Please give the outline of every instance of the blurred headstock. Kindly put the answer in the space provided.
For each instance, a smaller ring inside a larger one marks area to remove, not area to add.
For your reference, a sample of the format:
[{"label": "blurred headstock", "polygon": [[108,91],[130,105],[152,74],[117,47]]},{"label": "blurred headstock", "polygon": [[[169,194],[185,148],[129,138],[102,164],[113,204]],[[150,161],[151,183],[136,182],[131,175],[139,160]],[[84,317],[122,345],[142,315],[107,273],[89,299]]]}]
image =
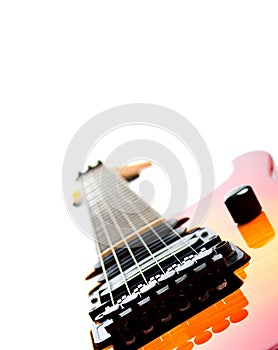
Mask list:
[{"label": "blurred headstock", "polygon": [[[141,171],[151,166],[153,164],[150,162],[139,162],[141,163],[131,165],[127,165],[121,168],[116,168],[116,171],[124,178],[128,181],[132,181],[140,176]],[[73,205],[77,207],[83,204],[83,197],[82,192],[81,190],[77,190],[72,194],[73,200]],[[88,171],[89,171],[95,167],[88,166]],[[79,173],[79,178],[82,174],[83,173]],[[101,164],[101,162],[99,162],[97,166]]]}]

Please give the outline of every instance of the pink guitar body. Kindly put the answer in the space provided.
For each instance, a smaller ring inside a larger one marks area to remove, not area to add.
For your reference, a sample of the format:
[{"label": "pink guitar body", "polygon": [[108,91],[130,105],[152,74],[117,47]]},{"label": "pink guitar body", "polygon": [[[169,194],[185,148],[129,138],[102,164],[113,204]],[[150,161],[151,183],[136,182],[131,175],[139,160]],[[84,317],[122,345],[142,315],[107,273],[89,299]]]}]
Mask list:
[{"label": "pink guitar body", "polygon": [[[230,178],[220,187],[215,191],[209,212],[203,225],[209,227],[217,233],[224,239],[230,240],[239,246],[251,256],[251,260],[244,268],[237,271],[238,276],[244,279],[244,284],[239,290],[212,306],[145,346],[144,350],[180,349],[187,350],[193,349],[219,350],[250,349],[255,350],[278,349],[278,241],[276,233],[278,226],[278,182],[274,177],[274,164],[270,155],[265,152],[253,152],[241,156],[233,161],[234,171]],[[251,185],[263,208],[262,213],[255,219],[244,225],[236,226],[224,203],[224,196],[234,188],[245,184]],[[196,205],[184,212],[184,216],[192,216],[196,209]]]},{"label": "pink guitar body", "polygon": [[[235,272],[244,282],[240,289],[143,347],[142,350],[188,350],[192,349],[219,350],[236,350],[250,349],[255,350],[278,349],[278,265],[277,261],[278,251],[278,241],[276,232],[278,228],[278,182],[275,178],[273,160],[268,153],[260,151],[245,154],[234,160],[234,172],[226,182],[214,192],[213,199],[207,216],[202,226],[207,226],[220,235],[223,240],[230,240],[240,247],[252,257],[247,265]],[[255,219],[244,225],[236,226],[224,203],[224,196],[235,187],[246,184],[252,186],[263,208],[262,213]],[[184,212],[183,216],[191,217],[198,206],[206,205],[207,198]]]},{"label": "pink guitar body", "polygon": [[[251,258],[250,262],[235,272],[244,282],[241,288],[166,333],[147,344],[140,350],[189,350],[193,349],[220,350],[241,350],[245,349],[258,350],[278,350],[278,344],[278,241],[276,231],[278,227],[278,181],[274,176],[274,164],[272,158],[268,153],[260,151],[244,154],[233,161],[234,172],[226,182],[214,192],[213,198],[206,218],[202,225],[208,227],[221,236],[222,240],[230,240],[244,250]],[[263,209],[260,215],[248,223],[243,225],[235,224],[224,203],[224,198],[227,193],[241,185],[251,185]],[[184,212],[181,216],[193,217],[198,206],[206,205],[207,197],[204,200]]]}]

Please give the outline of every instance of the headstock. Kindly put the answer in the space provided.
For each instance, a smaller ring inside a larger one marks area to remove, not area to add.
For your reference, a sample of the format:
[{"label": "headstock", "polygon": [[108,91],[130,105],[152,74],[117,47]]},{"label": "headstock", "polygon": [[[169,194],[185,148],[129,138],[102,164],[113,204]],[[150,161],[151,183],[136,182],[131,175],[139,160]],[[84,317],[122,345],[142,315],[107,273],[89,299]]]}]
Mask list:
[{"label": "headstock", "polygon": [[[124,178],[129,182],[133,181],[134,180],[140,176],[141,171],[151,166],[153,164],[150,162],[141,162],[137,164],[123,166],[122,168],[116,168],[117,172]],[[77,207],[83,204],[83,197],[82,190],[79,189],[72,194],[73,201],[73,205]],[[77,180],[78,179],[84,174],[97,167],[102,164],[99,160],[96,166],[88,166],[87,172],[83,173],[79,172],[78,176]]]}]

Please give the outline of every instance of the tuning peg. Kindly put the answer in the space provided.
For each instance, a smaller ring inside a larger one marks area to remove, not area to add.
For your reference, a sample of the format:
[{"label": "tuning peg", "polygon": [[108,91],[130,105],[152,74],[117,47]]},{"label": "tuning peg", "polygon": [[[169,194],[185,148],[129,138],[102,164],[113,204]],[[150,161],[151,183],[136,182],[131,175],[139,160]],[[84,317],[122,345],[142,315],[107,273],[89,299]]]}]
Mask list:
[{"label": "tuning peg", "polygon": [[96,165],[92,166],[89,165],[87,169],[88,170],[84,172],[80,172],[79,170],[77,178],[76,180],[78,181],[82,176],[86,174],[93,169],[95,169],[101,165],[104,164],[99,160]]},{"label": "tuning peg", "polygon": [[121,176],[125,178],[126,180],[130,182],[134,180],[140,176],[141,171],[151,166],[153,164],[150,162],[142,162],[144,163],[140,163],[133,165],[129,165],[125,166],[118,170]]},{"label": "tuning peg", "polygon": [[[120,169],[116,169],[122,177],[123,177],[128,181],[130,182],[139,177],[141,171],[152,165],[150,162],[144,162],[134,165],[129,165],[125,166]],[[76,191],[72,194],[73,200],[73,206],[78,207],[83,204],[83,197],[81,191]],[[85,174],[93,169],[94,169],[103,164],[100,160],[99,160],[95,166],[90,166],[89,164],[87,171],[83,173],[79,171],[77,179],[78,180]]]},{"label": "tuning peg", "polygon": [[76,191],[72,194],[73,200],[73,206],[77,207],[81,205],[82,205],[83,199],[81,192],[82,191]]},{"label": "tuning peg", "polygon": [[80,171],[79,170],[78,175],[77,179],[78,179],[84,174]]},{"label": "tuning peg", "polygon": [[87,170],[86,173],[91,170],[96,168],[103,164],[99,159],[97,163],[97,164],[93,166],[89,165]]},{"label": "tuning peg", "polygon": [[138,177],[139,179],[139,174],[136,174],[130,177],[128,177],[125,179],[129,182],[133,182],[132,181],[137,179]]}]

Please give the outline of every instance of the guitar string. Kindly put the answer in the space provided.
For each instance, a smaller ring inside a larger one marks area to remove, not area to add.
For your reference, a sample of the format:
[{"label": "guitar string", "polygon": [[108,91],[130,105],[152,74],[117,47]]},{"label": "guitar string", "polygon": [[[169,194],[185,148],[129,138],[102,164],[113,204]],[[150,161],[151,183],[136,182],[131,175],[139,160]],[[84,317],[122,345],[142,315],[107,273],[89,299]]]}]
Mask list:
[{"label": "guitar string", "polygon": [[[127,282],[127,280],[123,271],[119,260],[117,255],[113,244],[109,235],[109,234],[108,230],[105,224],[105,219],[102,218],[100,211],[101,213],[100,207],[98,210],[98,205],[96,205],[96,213],[98,213],[98,217],[100,218],[100,223],[105,234],[107,240],[111,249],[113,256],[117,264],[117,266],[120,272],[120,274],[124,283],[128,293],[131,295],[131,292]],[[94,179],[92,176],[93,183],[95,183]],[[92,215],[90,215],[91,217],[91,219],[93,219]],[[101,258],[102,259],[103,259],[102,255]],[[97,200],[96,203],[98,203]]]},{"label": "guitar string", "polygon": [[[177,260],[181,263],[180,259],[173,253],[173,251],[166,243],[158,234],[148,221],[144,218],[144,217],[140,212],[140,216],[146,224],[155,235],[172,254]],[[187,247],[188,247],[197,254],[198,254],[194,248],[189,245],[187,241],[184,240],[182,236],[171,227],[167,222],[163,222],[163,224],[169,228],[172,232],[185,242]],[[157,218],[161,218],[161,217],[156,215],[158,215],[147,203],[143,203],[151,209],[156,217]],[[102,168],[109,172],[112,176],[116,176],[116,174],[108,169],[104,167]],[[103,186],[107,189],[109,189],[109,187],[112,187],[110,182],[110,186],[105,186],[107,181],[105,179],[103,182]],[[137,230],[136,228],[136,233],[142,243],[144,241],[143,240],[141,236],[137,234]],[[128,189],[125,182],[124,184],[124,189]],[[144,243],[145,247],[147,247],[148,246]],[[151,251],[147,248],[148,252],[150,252]],[[135,195],[137,194],[133,193],[131,194]],[[128,215],[124,217],[128,218]],[[138,199],[140,199],[139,196]],[[134,224],[133,227],[134,229]]]},{"label": "guitar string", "polygon": [[[178,232],[165,220],[164,222],[163,220],[163,224],[169,228],[171,232],[172,232],[187,245],[185,246],[189,248],[197,255],[199,255],[199,254]],[[140,212],[136,211],[137,215],[139,213],[142,218],[144,218],[144,220],[146,224],[146,226],[151,228],[151,230],[159,239],[163,241],[163,244],[167,247],[169,247],[162,237],[160,237],[150,223],[147,223],[147,221],[144,217]],[[152,211],[156,216],[157,214],[157,212],[150,206],[148,206],[150,211]],[[129,204],[131,204],[134,208],[134,206],[131,201]],[[144,200],[139,197],[143,202]],[[144,203],[148,205],[146,202]],[[160,218],[159,216],[158,218]]]},{"label": "guitar string", "polygon": [[[199,255],[199,253],[188,243],[189,242],[185,240],[184,237],[181,236],[167,221],[166,219],[163,223],[168,227],[171,231],[172,232],[187,245],[185,246],[189,248],[197,255]],[[150,206],[151,210],[154,210],[151,208]]]},{"label": "guitar string", "polygon": [[[115,249],[111,241],[109,234],[105,225],[103,224],[104,220],[103,220],[101,215],[99,215],[100,219],[99,221],[110,247],[115,260],[119,269],[122,279],[129,294],[131,295],[131,292],[126,279],[124,273],[122,269],[117,255],[115,251]],[[111,300],[114,306],[115,303],[113,295],[111,286],[110,285],[109,280],[104,262],[104,260],[100,252],[99,258],[101,262],[102,268],[105,272],[104,276],[108,286],[109,286],[109,292]],[[93,220],[93,216],[90,210],[89,209],[89,213],[91,220],[92,222]],[[84,185],[84,179],[83,181],[83,189],[87,188]],[[94,181],[91,182],[92,186]],[[89,205],[90,209],[92,208]],[[93,179],[92,177],[91,180]]]},{"label": "guitar string", "polygon": [[[186,244],[186,247],[190,248],[195,254],[199,255],[199,254],[183,237],[166,221],[162,222],[179,238]],[[163,238],[159,236],[155,229],[153,227],[144,217],[140,212],[136,211],[137,215],[139,212],[139,214],[142,219],[146,224],[147,227],[150,227],[151,231],[155,234],[155,236],[159,238],[159,239],[165,246],[168,250],[172,250],[171,249],[163,239]],[[144,200],[138,196],[137,196],[139,200],[143,201],[154,214],[154,215],[158,215],[156,211],[150,206]],[[115,175],[115,174],[112,170],[105,168],[110,174]],[[117,180],[123,181],[125,180],[119,177],[118,176]],[[173,254],[180,263],[181,263],[180,259]],[[133,206],[134,209],[134,206],[130,200],[129,204]],[[126,186],[122,187],[125,189],[130,189]],[[161,218],[160,216],[157,218]]]},{"label": "guitar string", "polygon": [[[115,305],[115,302],[112,291],[112,287],[111,287],[110,283],[105,266],[103,258],[102,257],[98,260],[100,260],[101,266],[105,279],[108,290],[112,304]],[[97,252],[98,256],[101,256],[101,251],[97,244]]]},{"label": "guitar string", "polygon": [[142,237],[138,232],[138,231],[129,218],[127,214],[123,212],[123,216],[124,215],[126,219],[130,224],[133,227],[134,231],[134,232],[139,240],[140,240],[144,247],[148,252],[151,258],[155,261],[157,266],[159,267],[163,274],[165,272],[161,265],[156,258],[154,254],[153,254],[148,246]]},{"label": "guitar string", "polygon": [[[176,260],[180,263],[181,263],[181,261],[174,252],[171,247],[169,247],[165,241],[159,235],[153,227],[145,218],[140,212],[135,211],[141,218],[145,223],[146,226],[150,228],[150,229],[155,235],[162,243]],[[164,273],[165,272],[158,262],[154,255],[147,246],[147,245],[144,240],[138,232],[138,230],[132,225],[136,235],[140,240],[148,251],[151,256],[155,261],[157,265],[162,269],[160,270]],[[118,185],[119,183],[123,183],[123,182],[119,180],[123,180],[119,177],[115,177],[116,174],[110,170],[104,167],[103,168],[114,178],[112,179],[118,180]],[[124,211],[120,212],[125,215],[129,222],[131,222],[127,215]],[[128,190],[130,189],[126,186],[125,182],[123,188],[123,189]],[[134,208],[132,201],[128,201],[130,207],[131,206]],[[150,206],[146,203],[143,203],[146,204],[148,208]],[[157,214],[154,210],[155,215],[157,216]],[[141,199],[137,196],[140,201]]]},{"label": "guitar string", "polygon": [[[165,271],[162,267],[160,263],[158,261],[156,257],[151,251],[145,241],[139,233],[138,230],[132,221],[124,210],[121,213],[129,223],[129,225],[133,228],[133,232],[141,242],[146,250],[147,250],[150,256],[155,262],[157,266],[158,266],[162,273],[165,273]],[[108,171],[110,170],[105,167],[103,167],[115,180],[119,179],[113,171]],[[166,244],[159,235],[155,232],[160,241],[162,241],[167,248],[168,250],[172,252],[171,248],[166,245]],[[124,241],[126,246],[129,247],[128,250],[130,251],[129,245],[127,241],[123,235],[121,235]],[[157,219],[161,218],[160,217],[154,210],[154,213]],[[131,249],[131,254],[133,258],[133,260],[136,259]],[[130,189],[126,186],[125,182],[123,188],[128,190]],[[177,259],[180,263],[180,261],[176,256],[175,254],[171,254]],[[144,217],[143,220],[146,224],[147,221]],[[149,207],[148,204],[144,203],[145,204]],[[129,202],[129,206],[130,204],[132,202]],[[138,196],[139,200],[141,199]],[[136,195],[135,192],[134,195]]]},{"label": "guitar string", "polygon": [[[100,219],[101,225],[106,236],[109,244],[111,248],[111,251],[115,260],[117,264],[117,266],[120,272],[120,274],[127,290],[130,295],[131,293],[131,292],[127,282],[127,280],[123,271],[117,255],[115,251],[115,249],[109,236],[108,230],[103,222],[105,222],[106,221],[102,219],[100,213],[98,212]],[[101,260],[103,260],[102,254],[100,257]],[[109,278],[108,279],[109,281]]]},{"label": "guitar string", "polygon": [[[117,229],[125,244],[128,250],[138,269],[146,282],[145,276],[143,274],[139,265],[126,240],[122,233],[121,229],[116,221],[110,208],[109,208],[111,212],[110,217],[116,225]],[[127,283],[125,280],[125,276],[123,271],[121,268],[119,260],[117,256],[112,242],[106,228],[101,222],[101,224],[104,229],[105,234],[110,246],[112,250],[112,253],[121,273],[123,281],[124,281],[128,291],[131,293]],[[125,218],[131,225],[135,231],[137,236],[143,244],[149,253],[163,272],[164,272],[154,255],[150,250],[141,236],[137,231],[138,231],[126,213],[123,213]],[[142,219],[155,235],[165,246],[169,251],[171,251],[173,256],[181,263],[180,259],[174,254],[172,249],[168,246],[162,238],[140,212],[139,215]],[[102,268],[105,273],[104,273],[107,284],[109,286],[111,299],[113,302],[113,298],[111,289],[105,266],[103,259],[101,255],[100,248],[98,247],[99,252],[98,253],[100,257]],[[168,222],[164,222],[164,225],[168,227],[171,231],[184,241],[183,237],[180,236],[172,227]],[[146,203],[145,203],[151,210],[157,218],[157,212],[152,208]],[[101,169],[105,169],[113,176],[117,175],[104,167]],[[192,247],[186,242],[187,246],[188,246],[197,254],[196,250]],[[134,208],[134,206],[130,201],[131,206]],[[127,188],[125,183],[124,189]]]},{"label": "guitar string", "polygon": [[[112,220],[117,228],[117,230],[121,237],[124,242],[127,249],[138,270],[142,276],[146,284],[147,284],[147,280],[141,268],[126,239],[124,235],[123,234],[122,230],[113,214],[112,210],[110,206],[107,202],[104,195],[102,193],[103,201],[101,202],[106,203],[105,206],[110,211],[109,215]],[[134,230],[136,232],[138,237],[142,242],[152,258],[163,273],[165,272],[158,261],[154,255],[150,250],[144,241],[136,231],[138,230],[136,228],[125,212],[121,212],[129,223],[133,228],[133,232]]]},{"label": "guitar string", "polygon": [[[175,256],[177,260],[181,263],[180,259],[176,257],[172,250],[163,239],[163,238],[158,235],[158,234],[152,226],[144,217],[141,213],[140,215],[141,217],[145,223],[147,227],[151,228],[150,229],[155,235],[163,244],[169,251],[171,251],[173,256]],[[163,223],[165,227],[166,226],[176,235],[184,242],[185,242],[186,246],[190,248],[195,254],[199,254],[198,253],[187,241],[186,242],[180,234],[173,229],[171,225],[164,221]],[[133,228],[135,228],[135,232],[137,236],[141,241],[142,242],[144,242],[142,238],[137,232],[138,231],[133,224]],[[150,254],[150,251],[146,244],[144,243],[145,248],[147,249]],[[153,209],[153,212],[154,212],[156,216],[157,214]],[[125,215],[126,218],[129,218],[127,217],[129,216]],[[156,218],[160,218],[162,217],[158,217]],[[150,208],[151,209],[152,211],[152,208]]]},{"label": "guitar string", "polygon": [[[125,238],[119,225],[118,224],[117,220],[114,218],[113,213],[108,203],[107,205],[106,203],[105,207],[108,208],[110,217],[116,226],[117,228],[117,230],[122,238],[127,249],[128,249],[129,253],[133,260],[137,268],[146,284],[147,284],[147,280],[141,268],[130,247],[127,242],[126,238]],[[107,202],[105,200],[105,198],[103,202]]]},{"label": "guitar string", "polygon": [[[163,224],[169,228],[171,232],[172,232],[180,239],[185,243],[187,247],[191,249],[196,255],[200,255],[199,254],[188,242],[165,220],[164,222],[163,220]],[[149,207],[150,211],[151,211],[155,214],[157,214],[155,210],[150,206]],[[142,198],[141,200],[143,201],[148,205]],[[155,234],[157,235],[156,231]],[[150,226],[150,224],[147,225]]]},{"label": "guitar string", "polygon": [[[118,258],[105,225],[102,223],[106,221],[101,218],[100,211],[98,211],[101,225],[105,233],[107,239],[112,250],[112,253],[119,269],[123,281],[129,294],[131,294],[131,292],[126,279]],[[109,280],[104,262],[104,260],[101,254],[99,244],[97,244],[97,251],[106,282],[112,304],[115,305],[114,297],[113,296],[112,289],[110,285]],[[135,261],[136,265],[142,276],[147,285],[147,281],[139,265],[135,259]],[[84,177],[83,180],[83,189],[85,193],[86,191],[86,185],[84,185]],[[127,247],[132,256],[134,255],[133,254],[130,249],[130,248],[127,243],[126,245]],[[89,209],[89,214],[92,220],[92,215],[90,210]],[[95,182],[93,176],[91,179],[93,184]],[[117,231],[121,233],[121,237],[125,239],[120,230]],[[87,200],[87,206],[91,209],[90,205]],[[114,219],[113,216],[110,215],[111,218]],[[113,220],[115,224],[119,225]],[[94,222],[93,220],[90,221]],[[96,203],[98,203],[97,200]]]},{"label": "guitar string", "polygon": [[[99,245],[99,242],[96,238],[95,240],[98,244],[96,244],[96,248],[98,256],[104,276],[105,280],[108,290],[112,304],[115,305],[115,302],[112,291],[112,288],[110,284],[103,258],[101,254],[101,250]],[[85,195],[86,199],[87,207],[89,210],[90,206],[87,200],[87,198]],[[95,229],[95,225],[93,220],[91,220],[91,224]],[[91,218],[90,209],[89,211],[89,215]],[[84,179],[83,177],[82,186],[83,184]],[[84,186],[83,189],[84,191]]]},{"label": "guitar string", "polygon": [[[150,229],[154,234],[162,243],[168,250],[169,251],[171,252],[172,256],[174,256],[179,263],[181,263],[181,261],[176,255],[171,248],[167,244],[163,239],[157,232],[154,227],[150,224],[140,212],[135,211],[142,219],[145,223],[147,228],[148,226]],[[140,235],[137,231],[137,236],[140,237]],[[133,208],[135,207],[130,203]],[[143,238],[142,239],[143,241]]]},{"label": "guitar string", "polygon": [[[91,205],[91,201],[94,204],[96,200],[96,197],[97,195],[102,196],[101,200],[102,198],[103,200],[103,196],[101,192],[98,190],[89,190],[88,193],[87,197],[89,201],[89,206]],[[109,182],[110,184],[108,187],[106,183],[106,181],[102,181],[102,187],[106,187],[104,188],[108,191],[113,191],[113,190],[115,186],[111,186],[111,181]],[[142,224],[140,222],[140,227],[136,227],[136,223],[133,223],[133,224],[136,229],[137,232],[138,230],[138,229],[142,227]],[[156,213],[155,215],[152,219],[152,221],[157,219],[161,217],[158,217]],[[134,233],[131,230],[130,234]],[[106,247],[109,248],[108,244]],[[105,246],[104,244],[101,245]],[[136,195],[135,192],[134,195]],[[98,242],[100,243],[99,240]],[[90,187],[90,184],[89,185]],[[122,215],[122,212],[121,213]]]},{"label": "guitar string", "polygon": [[[156,263],[162,272],[162,273],[166,272],[164,270],[161,266],[153,253],[151,252],[146,243],[139,233],[138,234],[138,229],[134,226],[132,222],[124,211],[121,211],[121,213],[131,224],[133,228],[133,233],[137,234],[136,235],[143,244],[146,250],[147,250],[151,257]],[[149,223],[141,213],[139,215],[146,226],[150,228],[150,229],[155,235],[162,243],[176,260],[180,263],[181,263],[181,261],[163,239],[159,235],[153,227]],[[119,183],[124,184],[123,188],[130,191],[126,184],[120,177],[116,177],[116,174],[105,167],[101,167],[110,175],[111,175],[114,180],[122,180],[121,182]],[[105,186],[106,181],[105,179],[102,183],[102,187],[106,189],[107,191],[107,186]],[[162,218],[154,211],[152,212],[154,212],[157,219]],[[136,194],[132,192],[132,194],[136,196],[140,201],[141,199]],[[129,201],[128,204],[133,206],[134,207],[131,201]],[[144,202],[144,206],[145,205],[149,208],[148,204]],[[127,241],[126,240],[126,245],[128,245]],[[111,187],[115,188],[115,185]]]},{"label": "guitar string", "polygon": [[[148,283],[146,278],[143,273],[141,268],[130,247],[122,232],[121,228],[119,226],[117,221],[114,217],[113,213],[109,205],[106,204],[105,207],[110,211],[109,215],[112,220],[117,228],[117,230],[124,242],[131,257],[135,263],[136,266],[138,270],[142,276],[144,281],[146,284]],[[158,261],[154,255],[150,250],[144,241],[137,232],[136,228],[132,222],[126,214],[127,213],[122,213],[131,226],[133,227],[133,231],[135,231],[138,237],[148,251],[150,255],[155,262],[156,264],[162,272],[163,273],[165,272]],[[112,253],[116,262],[119,268],[119,261],[115,255],[112,251]],[[89,185],[94,185],[95,181],[94,177],[91,177],[91,184]],[[104,195],[102,195],[102,203],[106,202]],[[109,243],[111,247],[112,244],[111,239]],[[124,273],[123,271],[122,278],[123,280],[124,278]],[[100,209],[100,210],[104,209],[103,205]],[[95,201],[95,203],[100,203],[97,201]],[[109,238],[106,234],[109,242]]]}]

